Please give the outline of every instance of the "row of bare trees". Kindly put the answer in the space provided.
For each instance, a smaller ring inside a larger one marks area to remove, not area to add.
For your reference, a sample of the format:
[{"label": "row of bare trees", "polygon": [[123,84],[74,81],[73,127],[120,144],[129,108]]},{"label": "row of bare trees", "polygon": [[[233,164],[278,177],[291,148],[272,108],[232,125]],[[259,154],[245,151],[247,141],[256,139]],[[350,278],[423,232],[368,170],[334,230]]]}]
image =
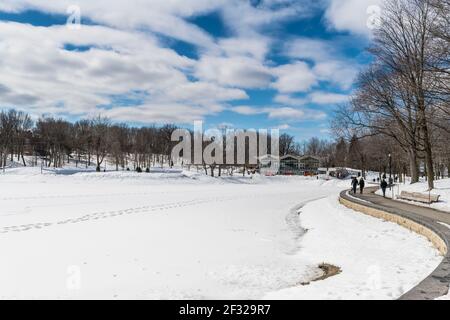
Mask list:
[{"label": "row of bare trees", "polygon": [[[80,120],[74,123],[61,119],[50,117],[42,117],[34,123],[28,114],[14,110],[0,111],[0,151],[1,167],[5,168],[8,160],[13,161],[15,157],[25,165],[29,164],[36,165],[42,164],[47,167],[60,168],[71,162],[77,166],[88,166],[95,165],[97,171],[101,171],[106,159],[109,163],[114,165],[116,170],[131,168],[135,170],[140,170],[164,163],[173,164],[171,157],[172,149],[177,142],[172,140],[172,134],[177,127],[170,124],[159,127],[131,127],[125,124],[112,124],[110,120],[99,116],[95,118]],[[336,149],[336,143],[316,138],[301,142],[296,142],[294,137],[283,133],[279,138],[280,156],[290,154],[299,155],[308,154],[322,158],[324,166],[331,167],[337,164],[346,165],[345,160],[339,162],[341,150]],[[236,166],[226,165],[225,159],[220,163],[209,165],[212,176],[217,168],[220,176],[222,170],[234,170]],[[249,145],[250,139],[246,140],[245,159],[243,166],[243,173],[247,167],[254,167],[250,158]],[[271,153],[271,137],[267,136],[267,152]],[[212,142],[207,139],[203,143],[203,151]],[[236,163],[238,151],[236,142],[234,151]],[[259,143],[260,139],[255,132],[254,140]],[[27,164],[24,155],[32,156]],[[222,150],[225,157],[226,150]],[[193,159],[188,163],[195,163]],[[225,135],[222,140],[227,140]],[[203,164],[205,171],[207,166]]]},{"label": "row of bare trees", "polygon": [[28,115],[22,112],[18,112],[14,110],[0,113],[0,166],[5,167],[9,155],[12,162],[14,154],[19,158],[16,160],[22,160],[25,165],[24,153],[26,141],[29,137],[33,123]]},{"label": "row of bare trees", "polygon": [[[38,159],[42,159],[45,166],[57,168],[71,162],[78,166],[95,166],[99,172],[107,157],[110,164],[114,165],[116,170],[130,168],[140,170],[165,163],[172,165],[171,152],[175,142],[170,138],[176,127],[172,125],[136,128],[123,124],[112,124],[108,119],[100,117],[87,120],[81,120],[74,123],[49,117],[38,119],[35,124],[27,114],[13,110],[0,112],[0,157],[3,169],[9,158],[12,162],[14,157],[27,166],[24,155],[35,156],[30,158],[32,164],[38,165]],[[312,138],[306,141],[296,142],[295,137],[283,133],[279,140],[280,155],[311,155],[320,158],[324,167],[348,167],[360,169],[364,173],[367,169],[386,173],[388,169],[387,152],[391,153],[393,161],[392,170],[397,174],[405,173],[408,166],[408,159],[402,149],[398,148],[395,140],[376,135],[359,138],[354,135],[347,141],[343,138],[333,141]],[[449,159],[448,136],[440,135],[434,147],[437,163],[443,163]],[[202,165],[207,175],[209,170],[212,176],[217,168],[219,174],[225,169],[232,173],[236,165],[226,165],[225,157],[221,164]],[[242,173],[245,174],[246,168],[253,167],[248,150],[249,140],[246,140],[246,150]],[[444,168],[438,166],[434,168],[437,174],[443,174]],[[271,139],[269,135],[267,148],[270,154]],[[204,140],[203,150],[207,149],[209,142]],[[239,154],[235,144],[235,157]],[[224,148],[223,153],[224,158],[226,153]],[[261,140],[255,136],[257,142]],[[188,163],[194,163],[193,159]]]},{"label": "row of bare trees", "polygon": [[0,112],[0,152],[1,166],[5,168],[9,157],[12,162],[15,156],[27,166],[24,155],[34,155],[33,162],[35,166],[38,158],[44,159],[46,167],[63,167],[65,163],[75,162],[76,166],[81,165],[89,166],[94,165],[99,172],[107,156],[113,161],[117,170],[133,167],[133,169],[146,168],[159,164],[170,163],[170,153],[172,145],[171,136],[176,127],[169,124],[159,127],[132,128],[125,124],[112,124],[109,119],[100,116],[93,119],[78,121],[74,123],[50,117],[41,118],[34,123],[28,114],[14,110]]},{"label": "row of bare trees", "polygon": [[373,43],[369,49],[374,59],[372,64],[360,74],[357,83],[357,89],[350,103],[339,108],[333,124],[334,132],[348,139],[366,139],[378,136],[385,137],[379,141],[384,148],[381,153],[386,154],[400,153],[396,159],[407,159],[405,166],[412,179],[412,184],[419,181],[420,164],[424,164],[429,187],[433,190],[435,177],[443,172],[442,166],[450,167],[450,150],[448,143],[450,136],[450,24],[450,0],[391,0],[385,2],[380,24],[374,33]]}]

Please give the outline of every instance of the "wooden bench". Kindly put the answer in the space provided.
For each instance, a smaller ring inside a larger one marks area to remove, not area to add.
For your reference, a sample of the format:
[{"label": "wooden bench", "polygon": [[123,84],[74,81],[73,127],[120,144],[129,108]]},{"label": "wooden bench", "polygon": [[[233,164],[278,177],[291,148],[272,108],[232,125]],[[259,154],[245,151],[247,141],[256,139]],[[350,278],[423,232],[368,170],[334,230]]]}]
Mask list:
[{"label": "wooden bench", "polygon": [[402,191],[400,196],[398,198],[400,199],[419,202],[429,204],[439,201],[440,195],[430,194],[426,194],[414,192],[410,192]]}]

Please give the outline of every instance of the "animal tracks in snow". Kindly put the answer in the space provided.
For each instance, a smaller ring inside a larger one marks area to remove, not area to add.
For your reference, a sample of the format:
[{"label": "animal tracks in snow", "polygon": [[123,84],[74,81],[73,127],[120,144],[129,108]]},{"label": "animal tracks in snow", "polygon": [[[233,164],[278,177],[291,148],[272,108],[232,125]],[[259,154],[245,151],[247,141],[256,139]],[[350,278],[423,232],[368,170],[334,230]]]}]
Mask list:
[{"label": "animal tracks in snow", "polygon": [[[122,193],[117,193],[95,194],[79,194],[57,195],[49,195],[45,194],[39,195],[40,194],[25,197],[21,196],[18,197],[14,196],[10,196],[0,197],[0,201],[9,201],[28,200],[32,200],[55,199],[68,199],[91,198],[106,197],[129,196],[141,196],[154,195],[156,192],[148,192],[130,193],[126,193],[120,192]],[[163,194],[168,192],[160,192],[156,194]]]},{"label": "animal tracks in snow", "polygon": [[199,205],[214,202],[222,202],[234,200],[239,200],[251,198],[255,198],[256,194],[251,196],[217,197],[177,202],[157,205],[147,206],[110,211],[92,213],[76,218],[71,218],[54,222],[26,224],[13,226],[0,227],[0,234],[4,234],[14,232],[23,232],[35,229],[41,229],[53,226],[86,222],[112,218],[127,215],[147,213],[155,213],[168,210]]}]

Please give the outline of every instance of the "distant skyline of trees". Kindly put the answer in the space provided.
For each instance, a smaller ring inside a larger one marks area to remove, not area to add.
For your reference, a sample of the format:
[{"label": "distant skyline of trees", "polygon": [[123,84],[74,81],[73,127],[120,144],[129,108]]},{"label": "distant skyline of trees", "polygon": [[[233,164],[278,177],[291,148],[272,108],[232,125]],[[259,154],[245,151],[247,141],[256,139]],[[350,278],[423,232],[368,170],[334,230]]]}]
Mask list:
[{"label": "distant skyline of trees", "polygon": [[[172,134],[178,127],[173,124],[135,128],[125,124],[113,124],[110,119],[99,116],[91,119],[82,119],[73,123],[65,120],[51,117],[40,118],[34,123],[26,113],[12,109],[0,112],[0,151],[1,167],[5,167],[7,160],[16,160],[26,166],[25,155],[34,157],[32,165],[38,165],[37,158],[47,167],[62,168],[69,162],[77,166],[95,166],[97,171],[101,171],[106,159],[117,170],[135,170],[142,171],[157,165],[172,166],[171,150],[178,143],[171,139]],[[408,155],[398,146],[396,140],[388,136],[378,135],[363,137],[352,136],[348,139],[339,136],[335,141],[315,137],[302,141],[296,141],[293,136],[285,133],[280,135],[279,144],[280,156],[289,155],[309,155],[319,157],[324,168],[339,167],[348,167],[360,170],[364,176],[367,170],[389,173],[389,153],[392,157],[392,173],[403,178],[409,171]],[[233,170],[240,166],[226,165],[224,160],[224,164],[200,164],[207,174],[213,175],[217,168],[220,176],[224,170]],[[446,140],[442,137],[434,144],[441,147],[440,152],[436,153],[439,163],[443,164],[450,158]],[[437,177],[443,177],[445,166],[436,166]],[[245,168],[253,167],[250,163],[247,149],[246,159],[243,172],[245,175]],[[203,149],[209,144],[205,140]]]}]

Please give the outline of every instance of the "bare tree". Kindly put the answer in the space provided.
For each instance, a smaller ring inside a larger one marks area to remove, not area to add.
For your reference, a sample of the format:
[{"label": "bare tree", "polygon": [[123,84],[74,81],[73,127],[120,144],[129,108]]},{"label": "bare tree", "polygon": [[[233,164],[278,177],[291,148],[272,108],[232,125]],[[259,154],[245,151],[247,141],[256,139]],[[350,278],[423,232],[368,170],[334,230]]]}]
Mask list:
[{"label": "bare tree", "polygon": [[289,154],[294,153],[295,149],[295,139],[294,137],[287,134],[281,134],[279,140],[279,144],[280,156],[284,156]]},{"label": "bare tree", "polygon": [[437,15],[431,4],[431,0],[393,0],[385,2],[384,13],[380,27],[375,32],[374,46],[370,50],[384,70],[388,70],[397,76],[398,81],[402,87],[408,87],[407,91],[411,96],[411,101],[417,114],[417,122],[420,132],[420,141],[424,150],[429,189],[434,189],[434,175],[433,156],[430,129],[430,120],[429,116],[430,110],[436,106],[436,102],[432,93],[437,88],[433,76],[428,67],[433,64],[433,51],[435,40],[433,33],[435,20]]},{"label": "bare tree", "polygon": [[336,145],[335,150],[335,155],[334,157],[335,161],[335,165],[339,167],[344,167],[346,166],[346,162],[348,150],[347,142],[343,139],[345,138],[340,138]]},{"label": "bare tree", "polygon": [[101,171],[101,166],[109,150],[110,142],[109,136],[111,124],[109,119],[99,116],[92,120],[92,138],[94,151],[96,159],[96,170],[97,172]]}]

